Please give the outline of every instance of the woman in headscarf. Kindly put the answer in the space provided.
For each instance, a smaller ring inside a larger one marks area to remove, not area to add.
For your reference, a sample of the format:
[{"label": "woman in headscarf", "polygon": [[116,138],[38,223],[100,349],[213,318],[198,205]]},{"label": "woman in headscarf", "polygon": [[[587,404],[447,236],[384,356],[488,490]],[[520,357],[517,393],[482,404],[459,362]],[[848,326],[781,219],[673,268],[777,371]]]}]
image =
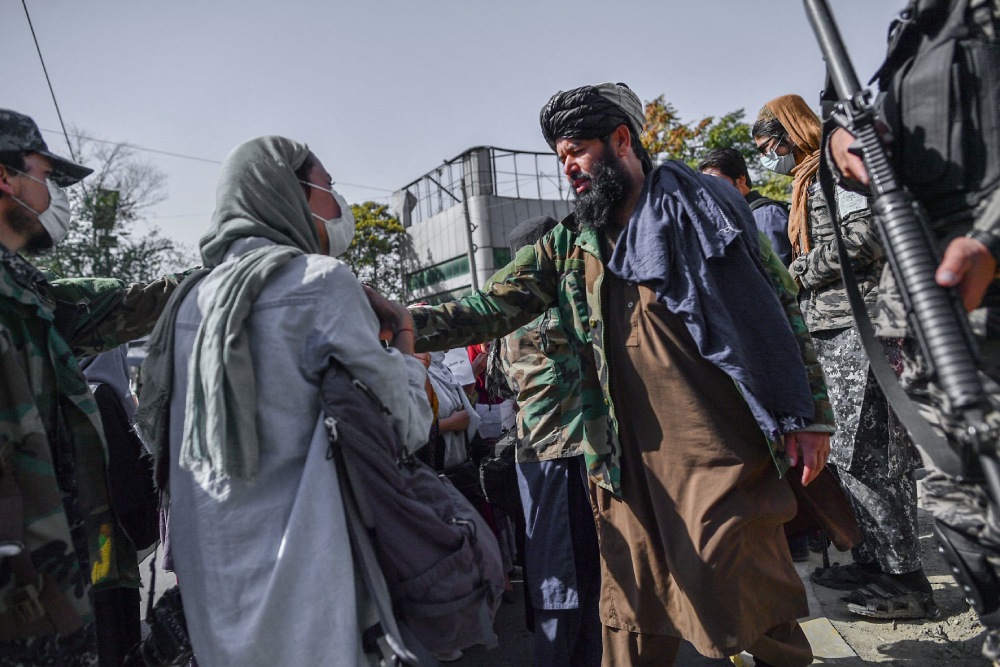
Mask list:
[{"label": "woman in headscarf", "polygon": [[[890,410],[887,400],[869,370],[866,354],[854,321],[841,272],[834,227],[837,223],[869,315],[873,316],[884,259],[867,197],[836,187],[836,202],[827,202],[818,181],[822,127],[819,119],[799,95],[785,95],[768,102],[761,110],[751,131],[765,168],[793,177],[792,207],[789,218],[789,238],[794,252],[789,272],[800,286],[799,303],[825,374],[837,422],[837,432],[832,436],[829,464],[837,468],[841,484],[852,505],[863,534],[864,542],[853,550],[854,564],[815,572],[811,579],[820,585],[843,590],[859,589],[842,601],[849,612],[876,618],[924,618],[938,613],[928,581],[922,569],[916,518],[916,489],[913,472],[921,463],[915,447]],[[899,359],[900,340],[882,339],[883,351],[891,361]],[[864,587],[878,578],[877,588]]]},{"label": "woman in headscarf", "polygon": [[[404,445],[411,451],[425,442],[432,417],[424,387],[426,370],[412,355],[412,320],[404,308],[367,294],[345,263],[333,258],[347,249],[354,232],[349,206],[333,189],[330,174],[304,144],[280,137],[262,137],[237,146],[222,165],[213,224],[199,244],[207,275],[190,281],[172,304],[150,342],[154,354],[142,400],[169,414],[169,428],[153,423],[154,434],[168,432],[171,547],[194,651],[200,665],[363,665],[364,595],[356,581],[336,470],[326,456],[328,443],[320,405],[320,382],[325,371],[336,363],[375,394]],[[388,351],[379,342],[380,329],[392,337]]]}]

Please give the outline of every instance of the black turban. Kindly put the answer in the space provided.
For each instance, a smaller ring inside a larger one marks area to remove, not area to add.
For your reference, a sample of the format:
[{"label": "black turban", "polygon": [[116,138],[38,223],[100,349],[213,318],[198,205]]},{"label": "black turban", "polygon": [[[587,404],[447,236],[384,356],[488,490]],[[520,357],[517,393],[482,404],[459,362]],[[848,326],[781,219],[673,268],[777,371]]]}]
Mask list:
[{"label": "black turban", "polygon": [[520,222],[510,233],[508,237],[508,241],[512,255],[516,254],[519,249],[525,246],[532,245],[545,235],[549,231],[555,227],[558,223],[555,219],[549,216],[541,216]]},{"label": "black turban", "polygon": [[635,137],[640,136],[644,123],[643,105],[633,91],[624,83],[604,83],[581,87],[554,95],[543,107],[540,113],[540,122],[544,138],[554,151],[556,140],[561,137],[577,139],[593,139],[606,136],[623,124],[627,126]]}]

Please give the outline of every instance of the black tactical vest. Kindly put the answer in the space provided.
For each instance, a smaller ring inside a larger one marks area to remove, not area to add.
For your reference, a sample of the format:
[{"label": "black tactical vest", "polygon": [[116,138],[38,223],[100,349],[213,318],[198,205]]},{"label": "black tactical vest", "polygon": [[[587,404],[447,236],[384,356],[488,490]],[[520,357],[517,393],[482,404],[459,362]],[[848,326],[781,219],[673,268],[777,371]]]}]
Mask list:
[{"label": "black tactical vest", "polygon": [[890,28],[888,56],[875,77],[883,94],[882,115],[893,131],[895,167],[915,196],[923,203],[934,222],[967,213],[1000,182],[1000,28],[998,0],[913,0]]}]

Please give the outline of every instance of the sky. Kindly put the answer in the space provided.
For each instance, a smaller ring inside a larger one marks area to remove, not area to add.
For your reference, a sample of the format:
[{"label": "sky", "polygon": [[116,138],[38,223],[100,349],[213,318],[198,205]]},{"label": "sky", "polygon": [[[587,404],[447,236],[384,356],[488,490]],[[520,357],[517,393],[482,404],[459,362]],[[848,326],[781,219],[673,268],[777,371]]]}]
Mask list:
[{"label": "sky", "polygon": [[[211,220],[220,161],[239,143],[260,135],[279,134],[307,143],[333,176],[338,190],[352,203],[372,200],[387,204],[391,193],[473,146],[490,145],[508,149],[548,151],[538,128],[538,111],[554,92],[605,81],[625,81],[644,102],[663,94],[687,121],[744,108],[751,122],[761,105],[779,95],[796,92],[817,107],[825,68],[800,0],[489,0],[170,0],[25,0],[66,128],[145,149],[140,156],[165,174],[167,198],[147,216],[166,236],[193,249]],[[0,37],[5,59],[0,105],[33,116],[54,153],[68,153],[21,0],[0,0]],[[888,23],[905,4],[904,0],[829,0],[861,82],[867,81],[882,60]]]}]

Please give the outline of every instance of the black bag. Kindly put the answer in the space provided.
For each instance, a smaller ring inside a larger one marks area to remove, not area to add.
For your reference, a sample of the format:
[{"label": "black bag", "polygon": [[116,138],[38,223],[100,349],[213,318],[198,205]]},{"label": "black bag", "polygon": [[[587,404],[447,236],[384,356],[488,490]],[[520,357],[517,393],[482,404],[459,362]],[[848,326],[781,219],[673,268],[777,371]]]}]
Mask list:
[{"label": "black bag", "polygon": [[480,482],[479,471],[472,460],[467,460],[443,470],[440,474],[449,480],[452,484],[477,510],[485,497]]},{"label": "black bag", "polygon": [[516,444],[516,439],[508,436],[496,456],[484,460],[480,466],[480,472],[481,484],[487,500],[490,504],[498,507],[511,516],[516,516],[523,512],[517,477],[515,460]]},{"label": "black bag", "polygon": [[159,538],[159,494],[154,484],[153,461],[129,422],[128,417],[113,389],[102,383],[96,383],[91,386],[100,414],[108,449],[107,480],[111,505],[122,527],[139,552],[152,547]]}]

